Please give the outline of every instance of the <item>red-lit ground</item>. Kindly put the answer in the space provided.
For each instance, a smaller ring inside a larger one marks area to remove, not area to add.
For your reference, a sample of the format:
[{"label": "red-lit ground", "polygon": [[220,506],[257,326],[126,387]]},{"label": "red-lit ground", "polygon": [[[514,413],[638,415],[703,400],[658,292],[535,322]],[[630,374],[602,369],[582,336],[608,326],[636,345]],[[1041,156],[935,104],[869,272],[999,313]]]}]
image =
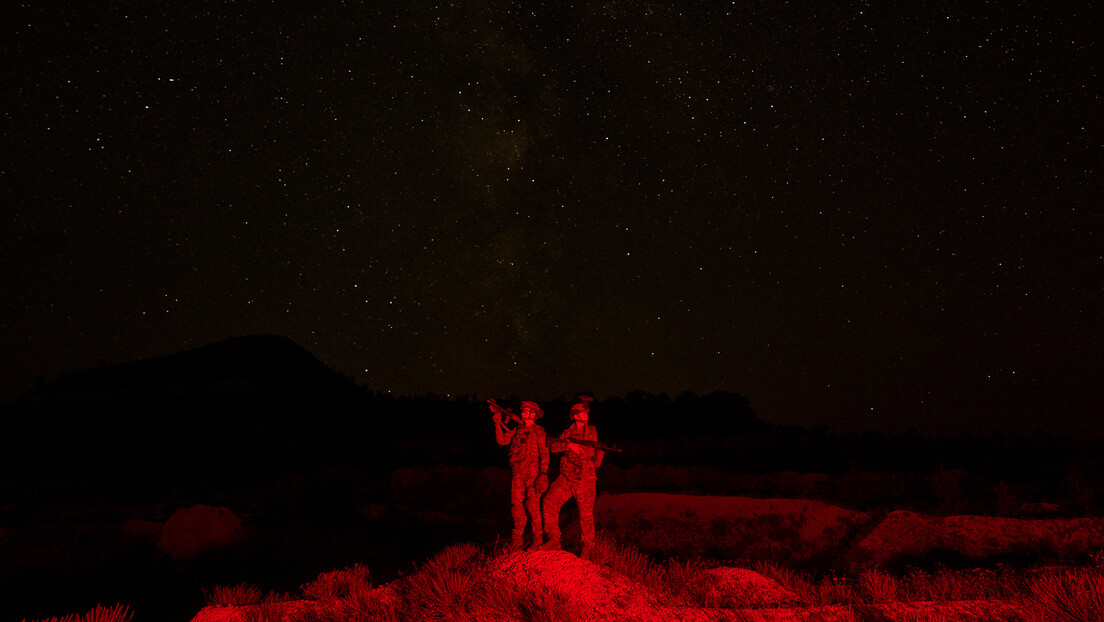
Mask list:
[{"label": "red-lit ground", "polygon": [[[447,551],[423,565],[418,574],[378,586],[360,595],[361,602],[375,601],[384,619],[391,619],[387,603],[402,602],[420,613],[416,619],[523,620],[531,617],[526,606],[554,612],[573,621],[628,620],[648,621],[807,620],[1029,620],[1019,600],[949,595],[942,599],[926,599],[906,592],[894,579],[875,570],[881,563],[907,556],[920,557],[937,549],[980,560],[989,556],[1043,548],[1068,555],[1104,549],[1104,519],[1018,519],[971,516],[932,517],[910,512],[894,512],[878,517],[811,500],[635,493],[601,496],[596,512],[605,536],[651,550],[697,542],[717,553],[727,547],[761,554],[772,551],[779,560],[820,559],[833,550],[854,576],[869,570],[864,582],[856,581],[854,602],[826,602],[823,597],[796,593],[763,573],[731,563],[684,571],[690,584],[672,588],[670,577],[660,582],[651,571],[606,551],[587,561],[567,551],[485,555],[473,545],[462,554]],[[343,600],[304,600],[242,607],[210,606],[199,612],[192,622],[243,622],[261,615],[299,612],[298,619],[343,619]],[[484,555],[474,578],[451,570],[476,555]],[[758,544],[752,551],[745,544],[753,539]],[[669,574],[684,567],[675,565],[668,568]],[[801,563],[788,565],[800,571]],[[876,585],[883,579],[890,587]]]},{"label": "red-lit ground", "polygon": [[[550,619],[567,619],[579,622],[622,620],[645,622],[677,620],[686,622],[849,621],[858,619],[897,620],[952,620],[971,621],[1020,619],[1021,607],[1015,603],[992,600],[905,602],[882,602],[857,605],[802,606],[797,596],[784,590],[777,582],[751,570],[726,567],[714,568],[707,576],[716,606],[698,606],[683,604],[661,597],[646,585],[617,572],[565,552],[519,552],[492,559],[485,578],[505,592],[553,594],[556,605],[541,610]],[[209,606],[200,611],[191,622],[245,622],[256,619],[321,619],[344,620],[352,606],[341,600],[296,600],[287,602],[242,606]],[[522,610],[517,616],[504,615],[503,609],[457,602],[457,609],[431,610],[423,619],[486,621],[519,621],[533,619]],[[395,602],[406,588],[389,584],[374,589],[360,600],[375,598],[384,603]],[[394,619],[388,610],[379,619]]]}]

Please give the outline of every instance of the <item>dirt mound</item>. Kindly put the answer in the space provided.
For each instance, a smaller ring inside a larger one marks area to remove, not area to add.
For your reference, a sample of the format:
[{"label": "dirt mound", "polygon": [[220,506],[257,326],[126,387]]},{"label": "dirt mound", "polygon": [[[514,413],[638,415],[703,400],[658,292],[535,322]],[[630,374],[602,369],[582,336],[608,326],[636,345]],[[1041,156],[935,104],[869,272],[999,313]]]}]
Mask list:
[{"label": "dirt mound", "polygon": [[1026,554],[1042,554],[1068,556],[1104,549],[1104,519],[1090,518],[1058,519],[1024,519],[978,516],[960,516],[934,517],[908,511],[896,511],[889,514],[867,535],[857,544],[854,552],[855,560],[864,563],[879,564],[904,557],[920,557],[935,551],[949,551],[974,559],[1005,555]]},{"label": "dirt mound", "polygon": [[652,619],[657,607],[657,599],[646,587],[629,578],[563,551],[548,552],[519,552],[503,556],[493,561],[490,571],[499,575],[504,583],[512,583],[522,590],[538,590],[547,589],[563,595],[572,609],[586,613],[587,619],[598,620],[627,619]]},{"label": "dirt mound", "polygon": [[[493,562],[492,571],[500,576],[504,582],[511,581],[521,590],[548,590],[564,595],[570,608],[584,620],[702,620],[729,619],[720,610],[665,605],[644,585],[611,570],[565,552],[519,552],[499,558]],[[770,607],[795,601],[797,597],[772,580],[753,571],[739,568],[719,567],[705,572],[701,579],[706,597],[720,607]]]},{"label": "dirt mound", "polygon": [[784,588],[775,581],[751,570],[728,567],[718,567],[706,571],[703,578],[707,586],[705,593],[707,599],[716,602],[719,607],[744,607],[775,606],[791,603],[797,600],[797,596]]}]

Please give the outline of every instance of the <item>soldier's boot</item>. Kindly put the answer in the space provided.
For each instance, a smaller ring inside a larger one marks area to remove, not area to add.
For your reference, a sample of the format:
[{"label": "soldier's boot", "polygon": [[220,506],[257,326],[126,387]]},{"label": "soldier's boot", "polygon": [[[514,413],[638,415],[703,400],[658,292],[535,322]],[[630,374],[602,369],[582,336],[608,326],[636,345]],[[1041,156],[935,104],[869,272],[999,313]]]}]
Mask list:
[{"label": "soldier's boot", "polygon": [[556,551],[561,550],[561,545],[560,541],[558,537],[553,537],[539,547],[539,551]]}]

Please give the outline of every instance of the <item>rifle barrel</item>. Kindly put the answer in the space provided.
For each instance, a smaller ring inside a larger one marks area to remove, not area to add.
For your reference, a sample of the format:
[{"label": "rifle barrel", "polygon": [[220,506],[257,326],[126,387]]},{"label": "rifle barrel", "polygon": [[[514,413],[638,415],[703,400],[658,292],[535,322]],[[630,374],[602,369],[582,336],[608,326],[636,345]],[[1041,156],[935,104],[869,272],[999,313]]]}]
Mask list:
[{"label": "rifle barrel", "polygon": [[595,441],[568,437],[565,440],[581,445],[608,452],[621,452],[622,450],[614,446],[608,445]]}]

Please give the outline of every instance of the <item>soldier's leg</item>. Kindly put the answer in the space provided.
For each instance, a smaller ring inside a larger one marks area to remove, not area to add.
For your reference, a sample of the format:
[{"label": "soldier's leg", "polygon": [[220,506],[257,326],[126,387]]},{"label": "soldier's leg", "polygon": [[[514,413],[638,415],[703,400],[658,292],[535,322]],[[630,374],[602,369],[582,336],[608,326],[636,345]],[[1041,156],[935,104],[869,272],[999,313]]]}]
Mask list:
[{"label": "soldier's leg", "polygon": [[519,475],[515,473],[511,480],[511,512],[513,520],[513,530],[511,535],[510,550],[516,550],[522,548],[525,528],[527,520],[525,504],[525,482]]},{"label": "soldier's leg", "polygon": [[587,558],[594,544],[595,536],[594,518],[593,514],[596,493],[595,480],[584,477],[575,486],[575,496],[578,507],[582,545],[582,556]]},{"label": "soldier's leg", "polygon": [[560,512],[563,505],[572,495],[569,483],[564,477],[559,476],[550,486],[544,496],[542,504],[543,526],[545,532],[548,536],[548,542],[541,549],[556,550],[560,548],[560,541],[561,533],[559,523]]},{"label": "soldier's leg", "polygon": [[531,520],[531,527],[533,535],[533,545],[540,545],[543,541],[543,528],[542,511],[540,502],[541,496],[533,485],[526,487],[525,508]]}]

